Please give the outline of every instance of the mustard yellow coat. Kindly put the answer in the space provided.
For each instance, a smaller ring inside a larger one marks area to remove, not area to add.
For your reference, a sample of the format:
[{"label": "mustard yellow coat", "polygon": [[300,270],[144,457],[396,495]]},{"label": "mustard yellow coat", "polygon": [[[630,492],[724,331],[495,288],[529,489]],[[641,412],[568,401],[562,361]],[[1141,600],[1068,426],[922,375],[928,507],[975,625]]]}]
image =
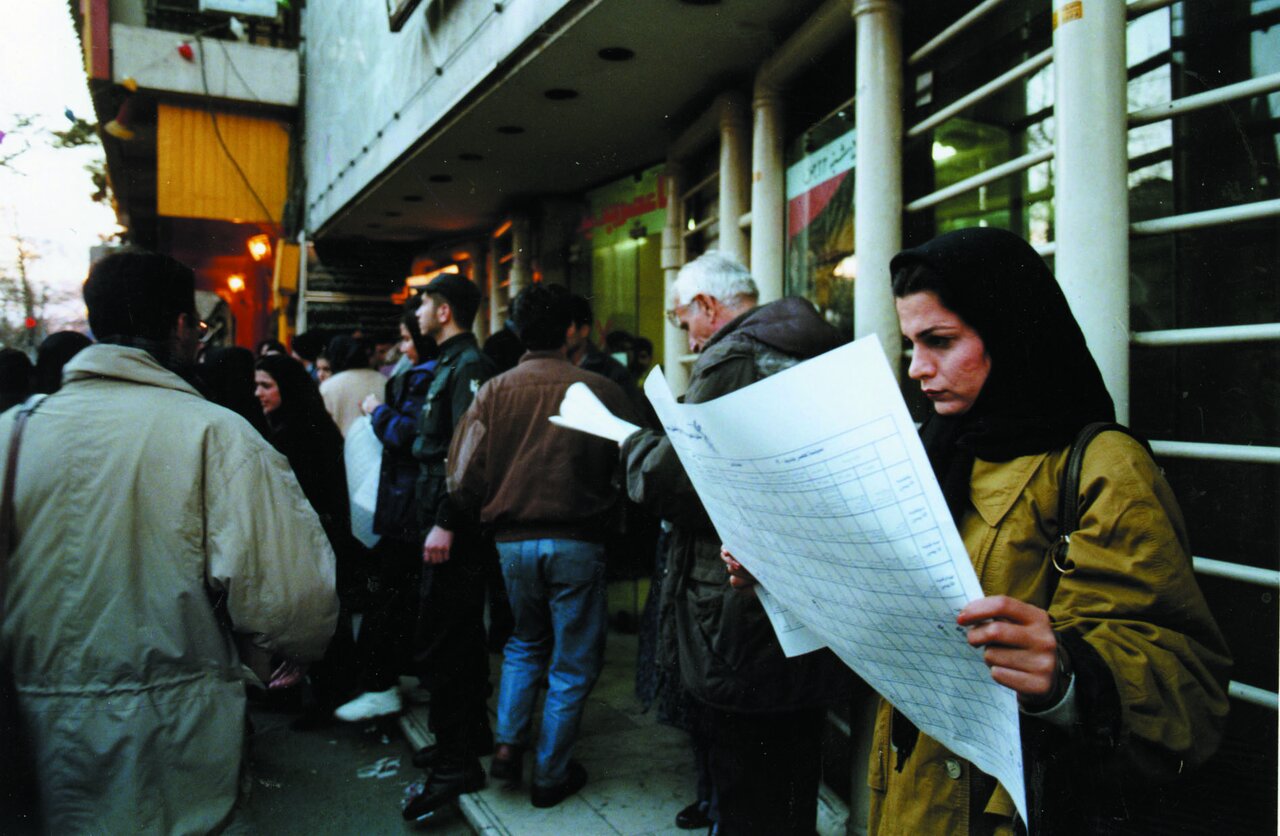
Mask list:
[{"label": "mustard yellow coat", "polygon": [[[1094,666],[1076,670],[1077,693],[1111,689],[1108,672],[1119,700],[1113,742],[1096,762],[1099,775],[1126,775],[1157,781],[1206,760],[1218,745],[1228,708],[1223,686],[1231,663],[1225,644],[1194,579],[1184,522],[1168,483],[1143,447],[1124,433],[1106,432],[1092,442],[1082,465],[1080,526],[1071,538],[1069,557],[1075,568],[1060,574],[1046,553],[1056,538],[1058,490],[1068,451],[1025,456],[1003,463],[976,461],[970,485],[972,508],[961,521],[960,532],[986,595],[1005,594],[1048,610],[1054,628],[1069,649],[1075,644]],[[970,802],[975,768],[923,733],[899,772],[890,736],[892,709],[881,699],[871,748],[869,832],[873,834],[1013,833],[1014,804],[1002,785]],[[1084,722],[1074,735],[1099,734],[1086,697]]]}]

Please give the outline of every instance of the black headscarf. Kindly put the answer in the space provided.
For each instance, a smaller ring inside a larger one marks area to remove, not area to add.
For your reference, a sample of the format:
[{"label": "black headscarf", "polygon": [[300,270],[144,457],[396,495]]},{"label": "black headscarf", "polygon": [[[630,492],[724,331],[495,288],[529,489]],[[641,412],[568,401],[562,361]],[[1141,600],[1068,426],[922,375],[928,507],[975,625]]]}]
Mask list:
[{"label": "black headscarf", "polygon": [[328,344],[325,353],[329,360],[334,375],[350,369],[369,368],[371,357],[371,348],[365,340],[343,335],[334,337]]},{"label": "black headscarf", "polygon": [[267,427],[261,406],[254,394],[254,380],[255,358],[249,349],[231,346],[209,348],[204,354],[200,370],[207,389],[208,399],[242,416],[263,435],[267,435]]},{"label": "black headscarf", "polygon": [[991,371],[973,406],[961,416],[930,416],[920,433],[954,517],[958,520],[968,507],[969,483],[974,458],[997,462],[1067,447],[1084,426],[1094,421],[1114,421],[1114,405],[1081,331],[1055,278],[1039,255],[1020,237],[1002,229],[972,228],[947,233],[919,247],[901,251],[890,264],[892,275],[917,263],[931,268],[942,280],[944,304],[980,334],[991,361]]},{"label": "black headscarf", "polygon": [[306,497],[319,514],[336,550],[348,535],[345,529],[349,518],[342,436],[326,409],[316,386],[303,366],[293,358],[283,355],[268,355],[257,359],[256,368],[266,372],[275,380],[280,394],[280,406],[266,416],[269,429],[268,439],[288,460]]}]

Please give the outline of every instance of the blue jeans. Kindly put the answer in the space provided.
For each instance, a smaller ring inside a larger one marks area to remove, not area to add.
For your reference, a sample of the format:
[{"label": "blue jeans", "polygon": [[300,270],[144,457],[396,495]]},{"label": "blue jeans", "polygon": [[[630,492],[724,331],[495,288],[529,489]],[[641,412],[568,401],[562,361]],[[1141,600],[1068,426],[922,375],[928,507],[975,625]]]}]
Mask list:
[{"label": "blue jeans", "polygon": [[534,783],[545,787],[563,782],[587,697],[601,672],[607,622],[607,609],[604,578],[604,547],[600,544],[564,539],[540,539],[497,544],[515,624],[513,632],[506,645],[498,701],[497,742],[528,747],[534,707],[543,674],[548,676],[548,690],[535,750]]}]

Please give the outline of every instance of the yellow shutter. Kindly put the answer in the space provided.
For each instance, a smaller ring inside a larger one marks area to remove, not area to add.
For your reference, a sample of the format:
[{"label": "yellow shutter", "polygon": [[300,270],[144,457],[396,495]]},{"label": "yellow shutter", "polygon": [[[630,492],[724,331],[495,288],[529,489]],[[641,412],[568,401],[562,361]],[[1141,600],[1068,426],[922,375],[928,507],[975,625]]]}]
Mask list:
[{"label": "yellow shutter", "polygon": [[[279,223],[287,195],[289,132],[287,123],[270,119],[219,112],[216,121],[227,149],[219,142],[211,115],[205,110],[162,104],[158,106],[157,139],[157,213],[162,216]],[[228,157],[228,151],[244,174],[243,178]]]}]

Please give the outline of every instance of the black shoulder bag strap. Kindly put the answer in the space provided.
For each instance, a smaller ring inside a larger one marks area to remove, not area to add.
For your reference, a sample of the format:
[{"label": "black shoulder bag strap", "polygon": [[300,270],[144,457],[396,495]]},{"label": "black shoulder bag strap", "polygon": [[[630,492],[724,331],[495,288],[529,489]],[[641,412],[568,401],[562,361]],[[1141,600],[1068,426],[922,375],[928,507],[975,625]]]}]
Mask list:
[{"label": "black shoulder bag strap", "polygon": [[1123,425],[1112,422],[1093,422],[1081,429],[1071,446],[1061,479],[1058,502],[1059,539],[1048,549],[1055,568],[1065,576],[1076,568],[1067,555],[1071,535],[1079,528],[1080,485],[1083,462],[1088,447],[1095,437],[1104,432],[1111,431],[1121,432],[1134,438],[1150,453],[1151,449],[1148,442]]}]

